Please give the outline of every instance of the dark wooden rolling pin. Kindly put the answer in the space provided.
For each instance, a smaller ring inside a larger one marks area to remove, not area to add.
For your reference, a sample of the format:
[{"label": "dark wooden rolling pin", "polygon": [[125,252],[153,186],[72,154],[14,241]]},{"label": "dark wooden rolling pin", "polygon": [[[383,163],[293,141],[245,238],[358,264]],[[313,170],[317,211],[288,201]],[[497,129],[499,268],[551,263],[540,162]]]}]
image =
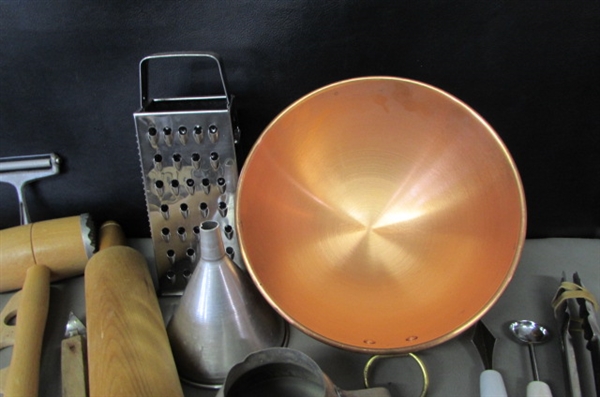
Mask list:
[{"label": "dark wooden rolling pin", "polygon": [[85,272],[85,289],[88,345],[89,397],[102,396],[183,396],[183,394],[158,301],[145,258],[135,249],[125,246],[126,241],[120,226],[114,222],[107,222],[100,228],[100,250],[88,262]]},{"label": "dark wooden rolling pin", "polygon": [[46,265],[51,271],[50,277],[52,281],[63,279],[83,274],[86,265],[94,250],[93,231],[93,226],[88,214],[37,222],[0,230],[0,292],[18,289],[23,286],[27,269],[34,264]]}]

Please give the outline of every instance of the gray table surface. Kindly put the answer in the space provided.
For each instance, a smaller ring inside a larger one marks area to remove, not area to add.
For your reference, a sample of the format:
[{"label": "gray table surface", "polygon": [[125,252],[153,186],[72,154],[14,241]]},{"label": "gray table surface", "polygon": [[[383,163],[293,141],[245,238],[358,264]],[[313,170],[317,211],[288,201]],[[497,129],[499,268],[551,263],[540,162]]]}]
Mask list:
[{"label": "gray table surface", "polygon": [[[579,272],[585,285],[596,297],[600,299],[600,239],[581,239],[552,238],[526,241],[519,265],[509,286],[498,301],[482,319],[498,340],[494,352],[494,366],[503,376],[509,396],[524,396],[527,383],[532,379],[527,348],[514,342],[507,331],[508,324],[514,319],[530,319],[545,324],[554,335],[549,342],[536,348],[541,379],[549,384],[555,397],[567,396],[559,339],[557,335],[558,327],[550,303],[559,285],[562,272],[570,276],[573,272]],[[429,396],[479,396],[479,374],[483,369],[481,361],[468,336],[463,334],[445,343],[418,353],[426,365],[430,377]],[[40,396],[61,396],[60,365],[60,345],[68,315],[72,311],[85,322],[85,307],[82,276],[52,284],[49,316],[45,331],[41,373]],[[303,351],[315,360],[326,374],[340,387],[347,390],[362,389],[362,370],[369,356],[346,351],[323,344],[292,328],[288,347]],[[412,359],[404,357],[381,361],[374,369],[372,383],[378,386],[386,386],[394,397],[419,396],[422,379],[418,366]],[[160,298],[164,318],[167,322],[177,304],[177,298]],[[216,390],[199,389],[184,384],[185,396],[213,397]],[[131,245],[148,255],[149,240],[132,240]],[[11,348],[0,350],[0,367],[6,367],[10,361]],[[5,306],[12,293],[0,294],[0,308]]]}]

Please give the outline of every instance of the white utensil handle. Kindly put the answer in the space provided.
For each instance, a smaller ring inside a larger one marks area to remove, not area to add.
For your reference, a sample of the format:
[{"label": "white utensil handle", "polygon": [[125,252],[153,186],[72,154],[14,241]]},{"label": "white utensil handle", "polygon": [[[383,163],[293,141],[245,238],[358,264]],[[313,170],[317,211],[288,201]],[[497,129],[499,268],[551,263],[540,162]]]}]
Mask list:
[{"label": "white utensil handle", "polygon": [[551,391],[549,387],[546,383],[539,381],[533,381],[528,384],[526,393],[527,397],[552,397]]},{"label": "white utensil handle", "polygon": [[507,392],[503,380],[502,375],[498,371],[492,370],[486,370],[481,373],[480,378],[480,397],[507,397]]}]

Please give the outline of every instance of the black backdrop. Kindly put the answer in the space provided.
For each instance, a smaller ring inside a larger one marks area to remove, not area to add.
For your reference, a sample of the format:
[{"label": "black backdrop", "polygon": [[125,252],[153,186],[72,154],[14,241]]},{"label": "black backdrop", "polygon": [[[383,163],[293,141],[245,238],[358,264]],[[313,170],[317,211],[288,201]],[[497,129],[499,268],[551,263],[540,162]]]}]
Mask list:
[{"label": "black backdrop", "polygon": [[[262,130],[279,112],[301,96],[324,85],[347,78],[371,75],[389,75],[419,80],[438,87],[460,98],[483,116],[501,136],[515,160],[523,180],[528,206],[528,236],[600,237],[600,2],[596,1],[376,1],[345,0],[297,1],[188,1],[0,0],[0,157],[55,152],[65,160],[61,175],[37,182],[28,189],[31,216],[34,221],[91,212],[98,222],[111,217],[121,223],[130,237],[149,235],[132,113],[139,108],[138,62],[145,56],[159,52],[186,51],[214,51],[222,56],[231,92],[236,96],[242,141],[238,149],[241,162]],[[0,184],[0,229],[18,224],[16,197],[10,185]]]}]

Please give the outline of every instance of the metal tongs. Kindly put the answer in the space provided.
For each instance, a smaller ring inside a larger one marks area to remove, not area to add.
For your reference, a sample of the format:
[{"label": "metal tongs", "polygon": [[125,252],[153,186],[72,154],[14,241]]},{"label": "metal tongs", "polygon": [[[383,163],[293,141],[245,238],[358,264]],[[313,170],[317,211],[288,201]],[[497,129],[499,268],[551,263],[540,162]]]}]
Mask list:
[{"label": "metal tongs", "polygon": [[[592,293],[585,288],[578,273],[574,273],[573,282],[567,281],[564,271],[561,283],[552,302],[556,318],[561,324],[561,340],[563,351],[563,356],[567,371],[570,393],[572,397],[600,396],[600,329],[596,313],[599,308],[598,302]],[[590,361],[593,373],[590,372]],[[585,354],[585,350],[589,351],[589,355]]]}]

